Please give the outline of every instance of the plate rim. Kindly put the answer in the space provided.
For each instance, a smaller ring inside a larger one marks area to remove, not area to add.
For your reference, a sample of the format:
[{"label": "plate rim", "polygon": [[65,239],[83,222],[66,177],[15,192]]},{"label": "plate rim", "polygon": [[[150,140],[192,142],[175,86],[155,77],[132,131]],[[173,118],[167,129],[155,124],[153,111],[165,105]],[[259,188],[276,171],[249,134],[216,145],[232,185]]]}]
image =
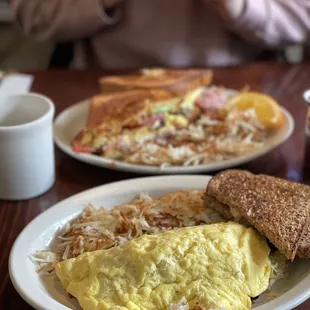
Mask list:
[{"label": "plate rim", "polygon": [[288,129],[278,143],[272,143],[267,147],[252,153],[247,154],[234,158],[218,162],[216,162],[204,165],[192,166],[175,166],[162,168],[162,167],[146,165],[131,164],[90,154],[78,154],[73,151],[70,145],[64,143],[58,133],[58,128],[64,115],[84,105],[90,104],[90,99],[86,99],[76,103],[68,107],[59,113],[55,119],[53,124],[54,134],[54,139],[55,143],[59,149],[69,156],[84,163],[102,168],[113,170],[143,174],[156,174],[160,175],[171,174],[183,174],[208,173],[233,167],[247,163],[268,153],[280,146],[291,137],[295,129],[295,121],[291,113],[285,108],[281,106],[282,111],[288,124]]},{"label": "plate rim", "polygon": [[[84,200],[86,199],[87,195],[97,194],[97,198],[101,195],[108,195],[115,187],[123,188],[130,183],[131,189],[138,182],[151,186],[152,182],[157,183],[156,189],[165,189],[165,184],[170,181],[176,189],[182,189],[182,183],[192,184],[189,180],[193,182],[195,186],[202,188],[206,187],[212,176],[208,175],[170,175],[168,176],[157,176],[134,178],[105,184],[94,187],[78,193],[58,202],[34,218],[21,232],[16,239],[11,249],[9,260],[9,274],[12,282],[19,295],[29,304],[37,309],[44,310],[66,310],[70,309],[52,298],[43,292],[39,292],[42,294],[51,302],[57,304],[51,308],[45,304],[43,305],[27,293],[21,285],[20,281],[16,279],[16,272],[14,269],[16,263],[16,256],[19,256],[18,248],[19,244],[23,242],[23,238],[27,237],[27,231],[43,218],[48,218],[50,214],[57,213],[57,209],[65,209],[61,207],[71,202],[77,204],[79,199]],[[263,305],[256,307],[255,310],[266,310],[270,309],[277,310],[289,310],[299,305],[310,297],[310,271],[309,274],[296,285],[279,297]],[[171,182],[175,179],[175,183]]]}]

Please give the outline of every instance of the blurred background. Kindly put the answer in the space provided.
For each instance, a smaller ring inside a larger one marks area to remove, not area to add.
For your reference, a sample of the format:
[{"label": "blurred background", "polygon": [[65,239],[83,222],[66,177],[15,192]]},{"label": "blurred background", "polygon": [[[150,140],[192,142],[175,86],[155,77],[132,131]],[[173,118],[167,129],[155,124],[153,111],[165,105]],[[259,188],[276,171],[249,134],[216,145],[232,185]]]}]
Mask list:
[{"label": "blurred background", "polygon": [[[14,21],[14,17],[9,8],[8,0],[0,0],[0,67],[2,70],[11,69],[16,70],[39,69],[51,68],[57,66],[52,60],[57,46],[52,42],[39,42],[31,38],[24,36],[19,28]],[[297,63],[309,58],[310,54],[303,46],[291,46],[286,49],[283,58],[280,60],[292,63]],[[56,54],[59,55],[58,48]]]},{"label": "blurred background", "polygon": [[6,0],[0,0],[0,69],[16,69],[20,70],[35,69],[43,69],[49,67],[51,59],[55,46],[52,42],[37,42],[36,40],[29,38],[25,38],[21,31],[14,21],[14,17],[9,8],[8,1]]}]

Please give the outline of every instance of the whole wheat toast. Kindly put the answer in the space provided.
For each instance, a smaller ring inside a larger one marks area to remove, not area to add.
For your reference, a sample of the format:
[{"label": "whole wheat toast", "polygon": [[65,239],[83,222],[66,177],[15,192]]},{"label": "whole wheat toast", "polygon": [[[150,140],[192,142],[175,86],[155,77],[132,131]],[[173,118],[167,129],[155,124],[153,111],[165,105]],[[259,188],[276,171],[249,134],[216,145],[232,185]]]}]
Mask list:
[{"label": "whole wheat toast", "polygon": [[212,178],[207,187],[205,198],[205,202],[209,207],[218,211],[228,220],[238,217],[244,222],[248,222],[263,234],[289,259],[294,259],[295,255],[304,258],[310,258],[310,229],[309,225],[310,211],[310,187],[302,184],[296,183],[273,177],[264,175],[255,175],[246,171],[236,170],[228,170],[218,174]]}]

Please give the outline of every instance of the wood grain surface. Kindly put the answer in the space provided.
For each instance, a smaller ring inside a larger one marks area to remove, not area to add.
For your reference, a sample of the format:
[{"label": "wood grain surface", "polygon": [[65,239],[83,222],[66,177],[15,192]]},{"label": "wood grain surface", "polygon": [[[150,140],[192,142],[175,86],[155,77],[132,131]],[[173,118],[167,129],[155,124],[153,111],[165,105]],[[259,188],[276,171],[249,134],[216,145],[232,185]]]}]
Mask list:
[{"label": "wood grain surface", "polygon": [[[305,135],[304,131],[306,112],[306,106],[302,99],[302,94],[305,89],[310,88],[310,62],[296,65],[265,63],[251,64],[239,68],[223,69],[215,69],[215,83],[223,85],[227,87],[239,89],[246,85],[250,85],[251,89],[261,91],[269,94],[276,98],[280,103],[290,111],[296,121],[296,127],[293,136],[281,146],[272,152],[241,167],[254,172],[264,173],[310,184],[309,173],[305,173],[303,178],[304,157]],[[135,177],[138,175],[109,170],[88,165],[71,158],[56,148],[56,158],[57,180],[54,186],[45,194],[35,199],[17,202],[0,201],[0,247],[1,251],[0,262],[0,309],[7,310],[32,309],[16,292],[10,280],[8,272],[8,257],[14,241],[23,228],[35,217],[61,200],[84,190],[106,183]],[[100,76],[109,73],[102,71],[56,71],[33,72],[35,79],[32,91],[46,95],[54,101],[56,108],[56,114],[73,104],[100,92],[97,81]],[[310,309],[310,300],[295,309],[302,310]]]}]

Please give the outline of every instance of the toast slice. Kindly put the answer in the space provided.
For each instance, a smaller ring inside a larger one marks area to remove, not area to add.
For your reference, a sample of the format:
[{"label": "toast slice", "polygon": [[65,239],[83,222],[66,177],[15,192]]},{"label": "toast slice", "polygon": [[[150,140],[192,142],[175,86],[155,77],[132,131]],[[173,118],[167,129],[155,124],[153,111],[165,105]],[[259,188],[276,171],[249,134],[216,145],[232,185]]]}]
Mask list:
[{"label": "toast slice", "polygon": [[200,87],[206,87],[212,82],[213,74],[211,70],[200,70],[198,69],[184,70],[154,68],[156,69],[142,69],[139,73],[120,76],[113,76],[103,77],[99,79],[100,87],[103,93],[126,91],[136,89],[140,90],[159,89],[165,90],[175,95],[183,95]]},{"label": "toast slice", "polygon": [[126,125],[138,118],[140,114],[145,112],[149,102],[160,102],[175,98],[174,96],[167,92],[162,90],[132,90],[127,92],[112,93],[94,96],[91,100],[90,109],[86,127],[91,128],[97,128],[110,122],[111,120],[119,122]]},{"label": "toast slice", "polygon": [[[136,129],[144,124],[147,125],[147,121],[154,117],[154,110],[168,109],[172,112],[176,112],[180,110],[180,105],[183,99],[164,90],[158,89],[153,90],[133,90],[125,92],[111,93],[94,96],[91,100],[86,127],[71,141],[75,151],[85,153],[93,153],[104,144],[107,145],[107,143],[117,145],[118,141],[117,136],[124,132],[124,130],[133,130],[132,135],[142,135],[141,138],[150,139],[155,135],[149,127],[150,130],[143,130],[138,134]],[[138,138],[136,137],[126,137],[128,146],[129,146]],[[157,114],[162,116],[162,113]]]},{"label": "toast slice", "polygon": [[91,100],[86,126],[72,141],[72,147],[77,152],[85,153],[102,154],[104,146],[106,157],[108,152],[113,153],[114,158],[121,156],[122,152],[130,149],[141,141],[153,141],[157,127],[164,127],[160,133],[163,137],[169,135],[177,128],[185,127],[199,116],[202,111],[194,104],[204,90],[204,86],[210,85],[213,73],[209,70],[187,70],[143,69],[139,73],[125,76],[103,77],[100,82],[105,94],[94,96]]},{"label": "toast slice", "polygon": [[302,258],[310,258],[310,229],[309,225],[310,213],[310,187],[302,184],[296,183],[273,177],[264,175],[255,175],[249,172],[238,170],[228,170],[218,174],[212,178],[207,187],[205,198],[205,202],[207,206],[219,212],[228,220],[235,220],[252,225],[269,239],[272,244],[278,248],[280,252],[288,258],[293,260],[296,255]]}]

